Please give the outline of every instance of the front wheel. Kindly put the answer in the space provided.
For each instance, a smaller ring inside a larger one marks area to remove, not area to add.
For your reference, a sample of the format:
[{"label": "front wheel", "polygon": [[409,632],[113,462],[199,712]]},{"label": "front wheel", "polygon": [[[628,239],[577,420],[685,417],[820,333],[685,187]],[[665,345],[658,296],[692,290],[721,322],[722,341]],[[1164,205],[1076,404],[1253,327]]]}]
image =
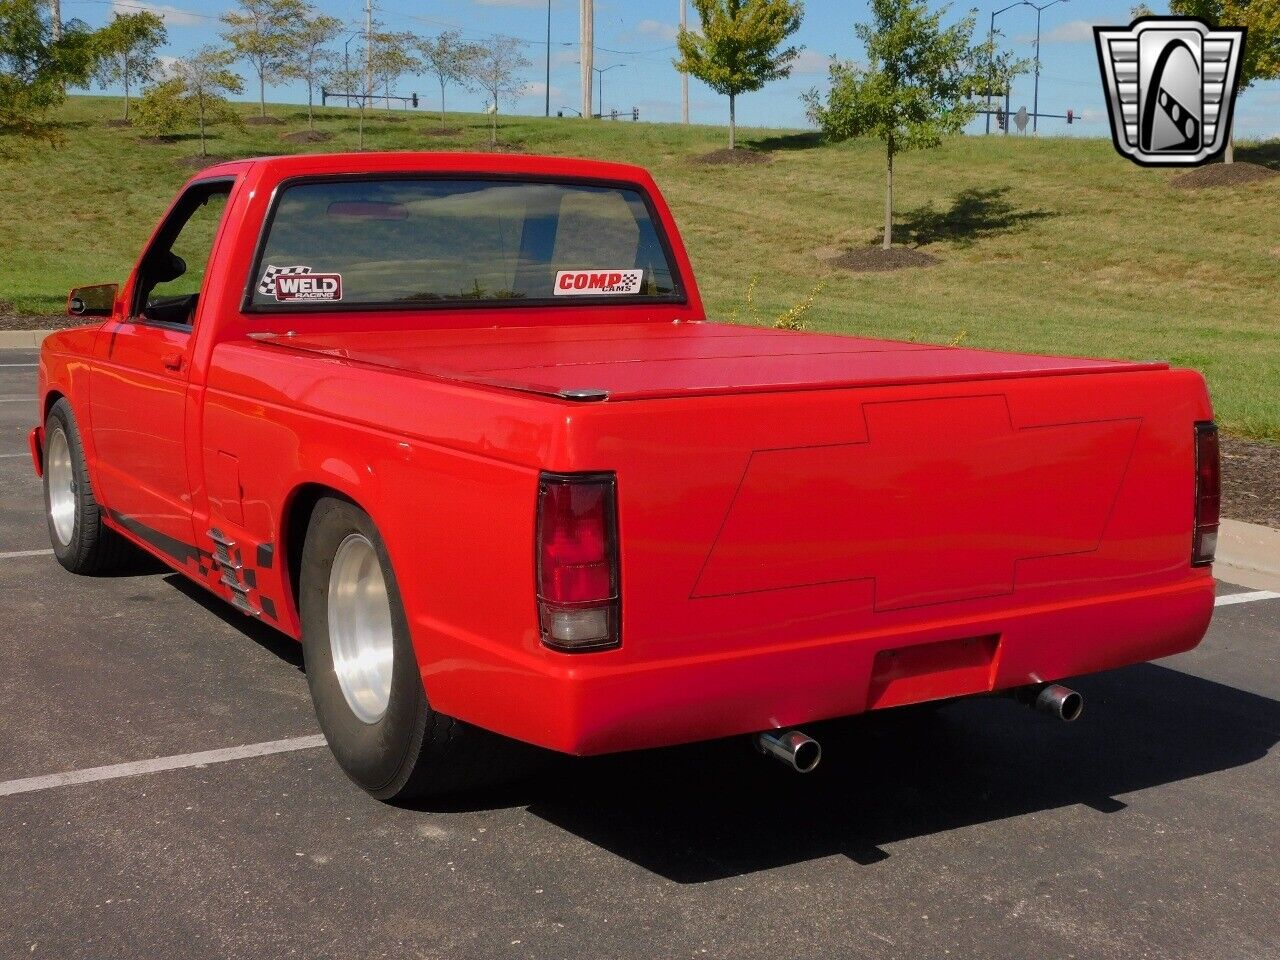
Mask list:
[{"label": "front wheel", "polygon": [[395,576],[385,545],[370,517],[351,502],[335,497],[320,499],[312,513],[305,540],[300,573],[300,607],[306,675],[319,724],[338,763],[353,781],[377,799],[400,801],[466,791],[514,772],[509,762],[517,745],[434,710],[428,702]]},{"label": "front wheel", "polygon": [[79,430],[69,402],[62,397],[51,408],[45,424],[43,486],[48,532],[55,557],[64,568],[79,575],[105,573],[125,565],[136,553],[126,540],[102,523],[102,511],[92,489]]}]

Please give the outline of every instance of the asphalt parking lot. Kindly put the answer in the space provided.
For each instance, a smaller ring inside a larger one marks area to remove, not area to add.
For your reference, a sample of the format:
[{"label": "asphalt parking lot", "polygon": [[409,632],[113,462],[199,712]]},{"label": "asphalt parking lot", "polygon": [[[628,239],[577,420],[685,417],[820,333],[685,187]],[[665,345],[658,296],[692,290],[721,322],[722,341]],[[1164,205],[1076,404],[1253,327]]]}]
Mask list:
[{"label": "asphalt parking lot", "polygon": [[[40,488],[24,451],[34,414],[32,352],[0,352],[0,957],[614,958],[967,957],[1263,958],[1280,956],[1280,598],[1222,604],[1206,643],[1187,655],[1078,680],[1088,706],[1078,724],[1060,725],[1005,700],[980,700],[820,725],[824,766],[799,778],[735,741],[589,761],[550,761],[530,780],[450,808],[397,809],[357,791],[312,738],[316,733],[298,647],[155,566],[114,578],[73,578],[48,555]],[[158,758],[178,768],[5,794],[17,780]],[[190,754],[283,741],[295,749],[210,764]]]}]

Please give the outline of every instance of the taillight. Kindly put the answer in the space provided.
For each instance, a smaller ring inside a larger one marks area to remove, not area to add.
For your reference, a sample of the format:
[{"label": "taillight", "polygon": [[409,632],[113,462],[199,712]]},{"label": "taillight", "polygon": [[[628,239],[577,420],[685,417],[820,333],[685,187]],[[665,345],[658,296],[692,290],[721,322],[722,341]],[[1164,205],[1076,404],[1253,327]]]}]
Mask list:
[{"label": "taillight", "polygon": [[1196,465],[1195,508],[1192,560],[1193,565],[1200,566],[1212,564],[1214,560],[1220,519],[1220,459],[1218,430],[1213,422],[1202,422],[1195,425],[1195,461]]},{"label": "taillight", "polygon": [[619,576],[615,477],[611,474],[543,474],[539,479],[536,541],[538,610],[542,642],[547,646],[562,651],[600,650],[620,645]]}]

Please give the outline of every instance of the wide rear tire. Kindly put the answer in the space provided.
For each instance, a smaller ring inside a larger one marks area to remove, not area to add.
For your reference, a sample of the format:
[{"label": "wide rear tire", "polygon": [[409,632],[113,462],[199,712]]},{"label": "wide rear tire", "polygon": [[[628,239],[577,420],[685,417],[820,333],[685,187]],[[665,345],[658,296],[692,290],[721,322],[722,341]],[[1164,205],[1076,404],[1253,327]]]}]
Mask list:
[{"label": "wide rear tire", "polygon": [[311,515],[301,559],[300,606],[306,674],[318,722],[339,765],[356,784],[378,799],[397,802],[462,793],[504,779],[515,772],[521,746],[436,711],[428,702],[392,564],[377,528],[366,513],[346,499],[326,496],[317,503]]}]

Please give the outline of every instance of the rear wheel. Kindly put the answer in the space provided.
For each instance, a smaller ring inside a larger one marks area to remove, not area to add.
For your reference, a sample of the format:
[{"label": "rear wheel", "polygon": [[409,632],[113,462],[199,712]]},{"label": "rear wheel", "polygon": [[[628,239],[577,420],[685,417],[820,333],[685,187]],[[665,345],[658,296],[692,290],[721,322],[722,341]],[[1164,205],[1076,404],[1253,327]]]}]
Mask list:
[{"label": "rear wheel", "polygon": [[92,490],[78,427],[68,401],[63,397],[53,405],[45,422],[44,472],[43,483],[48,531],[55,557],[64,568],[78,574],[104,573],[120,567],[137,556],[130,543],[102,523],[102,511]]},{"label": "rear wheel", "polygon": [[401,801],[467,791],[513,772],[507,761],[516,751],[516,744],[435,711],[428,702],[395,576],[384,543],[370,517],[346,499],[321,498],[312,513],[305,540],[300,573],[300,608],[307,679],[320,726],[338,763],[353,781],[378,799]]}]

